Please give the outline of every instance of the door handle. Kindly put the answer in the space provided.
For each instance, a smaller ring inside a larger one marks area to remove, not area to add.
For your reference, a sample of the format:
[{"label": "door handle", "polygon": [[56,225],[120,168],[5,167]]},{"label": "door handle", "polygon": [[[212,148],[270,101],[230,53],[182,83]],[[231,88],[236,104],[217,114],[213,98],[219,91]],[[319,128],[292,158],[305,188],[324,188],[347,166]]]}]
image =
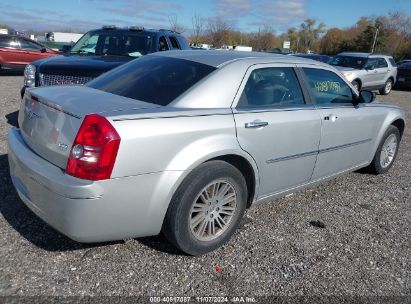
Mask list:
[{"label": "door handle", "polygon": [[264,127],[268,125],[268,122],[257,120],[254,121],[245,123],[245,128],[259,128]]},{"label": "door handle", "polygon": [[331,121],[331,122],[335,122],[338,118],[335,114],[331,114],[329,115],[324,117],[324,120]]}]

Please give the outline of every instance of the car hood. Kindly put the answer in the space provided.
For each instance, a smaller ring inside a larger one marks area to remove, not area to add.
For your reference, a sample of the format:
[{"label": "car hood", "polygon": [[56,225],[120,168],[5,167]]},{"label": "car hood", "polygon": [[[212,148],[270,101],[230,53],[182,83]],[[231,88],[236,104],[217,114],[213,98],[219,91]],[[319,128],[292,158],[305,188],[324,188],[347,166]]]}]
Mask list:
[{"label": "car hood", "polygon": [[116,56],[99,56],[77,55],[62,55],[60,56],[51,57],[36,61],[33,63],[39,73],[61,75],[70,75],[81,76],[96,77],[114,68],[132,60],[133,58]]},{"label": "car hood", "polygon": [[336,69],[342,72],[345,71],[358,71],[358,70],[353,68],[340,66],[334,66]]}]

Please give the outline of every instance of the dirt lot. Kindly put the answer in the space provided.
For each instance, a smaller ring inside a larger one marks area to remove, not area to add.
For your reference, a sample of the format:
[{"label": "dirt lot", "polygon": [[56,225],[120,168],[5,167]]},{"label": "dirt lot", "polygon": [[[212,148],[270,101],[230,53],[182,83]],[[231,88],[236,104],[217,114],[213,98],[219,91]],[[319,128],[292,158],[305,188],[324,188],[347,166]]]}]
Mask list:
[{"label": "dirt lot", "polygon": [[[250,209],[241,226],[228,245],[210,254],[199,257],[189,257],[179,254],[161,236],[109,243],[88,245],[77,243],[60,234],[45,224],[23,205],[12,186],[8,171],[6,138],[8,130],[20,103],[19,88],[22,82],[22,76],[0,76],[0,288],[0,295],[149,295],[156,296],[209,295],[213,296],[226,295],[346,295],[365,296],[377,295],[411,297],[411,268],[410,264],[411,216],[411,127],[406,129],[396,163],[388,174],[380,176],[357,173],[352,173],[322,185],[267,204]],[[411,112],[411,92],[393,91],[388,97],[378,96],[382,100],[400,105],[405,109],[409,119]],[[310,221],[318,221],[325,223],[325,229],[310,225]]]}]

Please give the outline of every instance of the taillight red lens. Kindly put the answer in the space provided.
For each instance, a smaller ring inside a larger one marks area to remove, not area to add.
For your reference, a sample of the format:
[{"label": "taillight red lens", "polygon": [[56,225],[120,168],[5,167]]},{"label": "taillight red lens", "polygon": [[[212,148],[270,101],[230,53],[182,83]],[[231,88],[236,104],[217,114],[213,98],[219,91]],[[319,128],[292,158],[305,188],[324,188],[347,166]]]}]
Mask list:
[{"label": "taillight red lens", "polygon": [[109,179],[113,169],[120,143],[120,137],[109,121],[105,118],[97,114],[91,114],[86,116],[78,132],[71,149],[69,158],[66,169],[66,173],[79,178],[91,180],[96,180]]}]

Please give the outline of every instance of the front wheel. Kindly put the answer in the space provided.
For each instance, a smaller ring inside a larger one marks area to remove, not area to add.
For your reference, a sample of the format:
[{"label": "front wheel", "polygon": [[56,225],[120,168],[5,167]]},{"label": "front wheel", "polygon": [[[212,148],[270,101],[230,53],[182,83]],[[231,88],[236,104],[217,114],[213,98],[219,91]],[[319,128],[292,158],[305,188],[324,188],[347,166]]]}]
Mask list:
[{"label": "front wheel", "polygon": [[384,88],[380,89],[379,92],[381,95],[387,95],[391,92],[393,84],[393,81],[390,79],[388,79],[384,86]]},{"label": "front wheel", "polygon": [[216,249],[228,241],[236,229],[245,211],[247,196],[247,185],[241,172],[235,167],[223,161],[216,160],[204,163],[190,173],[174,195],[166,215],[163,226],[163,232],[168,240],[183,252],[192,255],[200,255]]},{"label": "front wheel", "polygon": [[398,152],[400,140],[400,133],[397,127],[391,125],[387,130],[384,135],[379,145],[373,160],[369,166],[367,170],[374,174],[382,174],[386,172],[390,169],[393,164]]}]

